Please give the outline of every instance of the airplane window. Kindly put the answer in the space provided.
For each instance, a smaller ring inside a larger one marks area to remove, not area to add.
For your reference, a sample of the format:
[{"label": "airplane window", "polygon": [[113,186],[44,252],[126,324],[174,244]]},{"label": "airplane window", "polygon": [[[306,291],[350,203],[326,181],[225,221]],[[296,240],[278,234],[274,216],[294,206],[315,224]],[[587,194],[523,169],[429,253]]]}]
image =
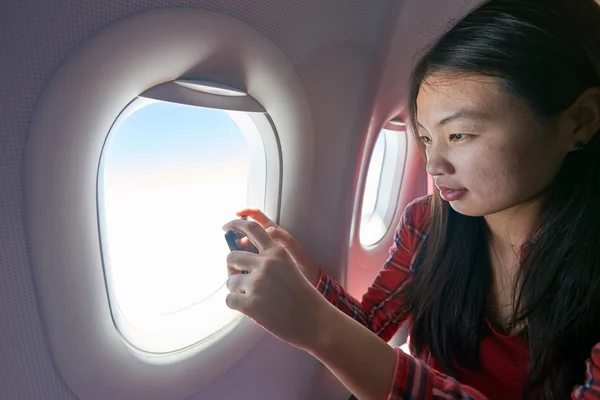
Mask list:
[{"label": "airplane window", "polygon": [[[177,351],[211,337],[234,323],[241,315],[225,306],[226,256],[229,251],[221,229],[222,225],[235,217],[235,212],[248,205],[261,207],[265,204],[249,204],[249,200],[264,197],[266,158],[257,126],[246,112],[215,109],[140,98],[127,108],[110,132],[102,154],[98,184],[98,200],[105,276],[115,325],[125,340],[136,349],[152,353],[163,353]],[[254,118],[266,117],[256,112]]]},{"label": "airplane window", "polygon": [[383,129],[380,133],[375,144],[368,169],[367,178],[363,195],[363,202],[359,235],[360,243],[364,246],[371,246],[379,242],[385,235],[393,218],[400,186],[406,152],[406,135],[394,130]]},{"label": "airplane window", "polygon": [[361,215],[363,220],[367,219],[372,216],[375,209],[378,191],[379,188],[383,164],[383,158],[385,150],[385,134],[379,133],[378,137],[372,154],[368,171],[366,184],[364,192],[362,211]]}]

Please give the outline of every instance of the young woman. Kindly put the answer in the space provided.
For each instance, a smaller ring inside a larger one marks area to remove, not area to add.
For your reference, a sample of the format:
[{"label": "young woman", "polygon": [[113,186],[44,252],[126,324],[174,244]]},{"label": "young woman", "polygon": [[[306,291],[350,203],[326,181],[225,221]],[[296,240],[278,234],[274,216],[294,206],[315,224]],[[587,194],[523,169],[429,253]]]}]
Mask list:
[{"label": "young woman", "polygon": [[[260,253],[233,252],[229,255],[228,306],[243,312],[279,338],[311,353],[328,367],[360,400],[453,398],[494,399],[542,398],[547,399],[600,399],[600,239],[600,7],[592,0],[489,0],[461,20],[426,53],[413,72],[408,100],[410,121],[427,159],[427,170],[436,183],[435,195],[414,201],[405,210],[387,263],[361,302],[350,297],[341,286],[311,262],[309,256],[292,237],[257,210],[242,210],[256,222],[235,220],[223,227],[245,233]],[[414,358],[385,344],[406,320],[410,321],[410,348]]]}]

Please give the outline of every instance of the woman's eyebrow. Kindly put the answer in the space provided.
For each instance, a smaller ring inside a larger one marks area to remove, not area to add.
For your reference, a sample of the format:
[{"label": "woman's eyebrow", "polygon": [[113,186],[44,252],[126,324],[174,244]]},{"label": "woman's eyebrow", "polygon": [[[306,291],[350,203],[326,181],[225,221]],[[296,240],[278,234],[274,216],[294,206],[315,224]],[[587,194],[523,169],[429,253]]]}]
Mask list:
[{"label": "woman's eyebrow", "polygon": [[[461,119],[478,120],[484,120],[489,118],[489,114],[485,112],[479,110],[467,109],[463,109],[456,111],[445,117],[438,122],[436,126],[442,126],[447,124],[453,121]],[[425,127],[418,121],[418,125],[423,128]]]}]

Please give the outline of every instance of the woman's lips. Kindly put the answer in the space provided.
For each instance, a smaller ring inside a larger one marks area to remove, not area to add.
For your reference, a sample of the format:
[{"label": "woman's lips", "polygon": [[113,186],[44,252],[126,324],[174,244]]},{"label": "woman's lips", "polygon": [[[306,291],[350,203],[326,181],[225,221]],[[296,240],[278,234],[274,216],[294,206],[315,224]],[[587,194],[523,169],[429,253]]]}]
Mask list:
[{"label": "woman's lips", "polygon": [[467,190],[465,189],[454,189],[443,187],[439,187],[441,197],[445,200],[450,202],[458,200],[466,194]]}]

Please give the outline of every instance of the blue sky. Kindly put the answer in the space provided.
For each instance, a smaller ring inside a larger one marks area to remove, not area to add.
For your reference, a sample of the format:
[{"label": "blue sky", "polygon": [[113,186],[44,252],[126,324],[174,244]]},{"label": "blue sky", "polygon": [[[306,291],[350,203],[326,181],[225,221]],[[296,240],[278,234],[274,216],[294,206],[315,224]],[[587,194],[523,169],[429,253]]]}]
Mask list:
[{"label": "blue sky", "polygon": [[215,173],[220,169],[236,166],[241,166],[247,163],[247,150],[245,141],[237,126],[225,111],[161,102],[157,102],[142,108],[127,118],[111,137],[108,150],[104,156],[109,164],[118,165],[122,172],[131,171],[147,173],[146,168],[152,171],[157,168],[206,168],[207,172]]}]

